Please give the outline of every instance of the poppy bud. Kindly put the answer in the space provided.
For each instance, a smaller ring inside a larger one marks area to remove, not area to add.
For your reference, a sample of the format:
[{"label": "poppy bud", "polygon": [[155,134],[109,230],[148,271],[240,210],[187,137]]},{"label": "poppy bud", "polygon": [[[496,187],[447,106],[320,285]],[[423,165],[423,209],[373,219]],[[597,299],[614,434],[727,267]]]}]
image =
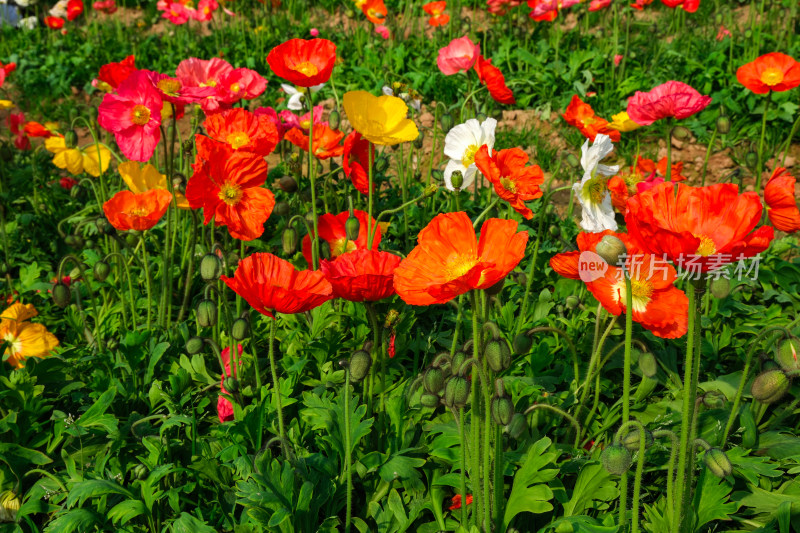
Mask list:
[{"label": "poppy bud", "polygon": [[285,229],[282,236],[282,242],[283,250],[284,254],[289,255],[293,255],[296,251],[298,240],[298,234],[295,228],[290,226]]},{"label": "poppy bud", "polygon": [[506,426],[509,434],[512,438],[517,439],[526,431],[528,426],[525,416],[520,413],[515,413],[512,418],[509,424]]},{"label": "poppy bud", "polygon": [[239,389],[239,381],[235,378],[230,376],[223,379],[223,386],[228,392],[233,393],[237,392]]},{"label": "poppy bud", "polygon": [[532,347],[533,340],[527,335],[522,332],[514,337],[513,342],[514,353],[517,355],[523,355],[529,353]]},{"label": "poppy bud", "polygon": [[244,318],[237,318],[233,323],[231,327],[231,337],[237,341],[241,341],[247,338],[249,334],[249,321]]},{"label": "poppy bud", "polygon": [[306,213],[305,218],[309,228],[310,227],[313,228],[314,226],[314,215],[313,211],[310,211]]},{"label": "poppy bud", "polygon": [[351,214],[347,219],[345,223],[346,235],[348,240],[353,241],[357,240],[360,230],[360,222],[356,217]]},{"label": "poppy bud", "polygon": [[461,171],[455,169],[451,175],[451,183],[454,189],[460,190],[463,184],[463,175]]},{"label": "poppy bud", "polygon": [[566,308],[571,310],[574,309],[579,305],[580,301],[576,296],[572,295],[569,295],[565,300],[565,304]]},{"label": "poppy bud", "polygon": [[731,128],[731,123],[730,119],[726,116],[719,116],[716,122],[716,127],[718,132],[722,134],[726,134],[730,132]]},{"label": "poppy bud", "polygon": [[389,165],[389,161],[388,157],[379,157],[377,161],[375,163],[375,167],[376,171],[381,172],[383,172],[387,170]]},{"label": "poppy bud", "polygon": [[139,463],[131,470],[132,477],[136,479],[143,480],[149,475],[149,471],[147,467],[143,464]]},{"label": "poppy bud", "polygon": [[466,360],[466,354],[462,351],[458,351],[453,355],[451,365],[451,373],[456,374],[460,369]]},{"label": "poppy bud", "polygon": [[727,297],[730,292],[730,281],[725,278],[716,278],[711,280],[710,285],[710,291],[713,296],[718,299],[723,299]]},{"label": "poppy bud", "polygon": [[215,253],[207,253],[202,257],[200,264],[200,273],[203,280],[207,282],[210,282],[218,280],[222,272],[222,264],[220,259]]},{"label": "poppy bud", "polygon": [[754,167],[757,165],[758,159],[758,155],[755,151],[751,151],[746,154],[745,159],[746,164],[750,167]]},{"label": "poppy bud", "polygon": [[436,183],[432,183],[428,185],[424,189],[423,193],[425,198],[431,197],[436,193],[438,189],[438,185]]},{"label": "poppy bud", "polygon": [[199,353],[203,350],[203,346],[204,342],[202,338],[198,337],[190,337],[187,341],[185,345],[186,352],[190,355],[194,355]]},{"label": "poppy bud", "polygon": [[0,276],[5,276],[9,271],[8,264],[3,261],[0,261]]},{"label": "poppy bud", "polygon": [[414,147],[418,149],[421,149],[423,145],[424,137],[424,132],[420,131],[418,136],[413,142]]},{"label": "poppy bud", "polygon": [[621,256],[627,253],[627,250],[624,243],[617,237],[610,235],[605,235],[602,239],[596,246],[596,253],[610,265],[620,265]]},{"label": "poppy bud", "polygon": [[775,402],[781,398],[788,390],[790,386],[790,380],[781,368],[764,372],[757,376],[752,384],[751,391],[753,398],[763,403],[768,404]]},{"label": "poppy bud", "polygon": [[297,181],[293,177],[289,176],[284,176],[280,178],[278,185],[282,190],[288,193],[293,193],[297,191],[298,187]]},{"label": "poppy bud", "polygon": [[[620,443],[623,446],[631,452],[639,450],[640,440],[640,431],[638,428],[630,429],[625,436],[621,438]],[[651,446],[654,440],[651,432],[646,430],[645,431],[645,448]]]},{"label": "poppy bud", "polygon": [[782,369],[788,372],[800,370],[800,361],[798,361],[798,356],[800,353],[800,341],[796,338],[791,338],[782,342],[777,349],[775,358]]},{"label": "poppy bud", "polygon": [[723,15],[722,13],[717,13],[715,16],[715,23],[716,25],[720,25],[723,24],[724,20]]},{"label": "poppy bud", "polygon": [[77,144],[78,140],[77,133],[73,130],[67,130],[64,135],[64,140],[66,148],[75,148]]},{"label": "poppy bud", "polygon": [[110,236],[115,234],[116,230],[109,222],[106,217],[101,217],[96,220],[95,224],[99,234],[104,235],[108,235]]},{"label": "poppy bud", "polygon": [[630,453],[627,448],[618,443],[616,443],[607,447],[603,452],[601,456],[601,460],[604,467],[608,472],[614,475],[622,475],[626,473],[631,466],[632,460]]},{"label": "poppy bud", "polygon": [[453,127],[454,121],[453,116],[449,113],[445,112],[440,118],[440,125],[443,132],[446,133]]},{"label": "poppy bud", "polygon": [[238,253],[234,252],[233,252],[228,255],[227,259],[227,263],[231,268],[235,269],[238,265],[240,258]]},{"label": "poppy bud", "polygon": [[358,350],[351,355],[349,362],[349,369],[351,381],[358,382],[364,379],[369,372],[372,362],[371,354],[363,350]]},{"label": "poppy bud", "polygon": [[702,402],[705,407],[709,409],[723,409],[726,403],[724,394],[718,391],[710,391],[702,396]]},{"label": "poppy bud", "polygon": [[713,447],[705,451],[704,460],[705,464],[713,474],[720,478],[728,477],[732,474],[733,467],[731,462],[724,451],[719,448]]},{"label": "poppy bud", "polygon": [[449,407],[458,408],[463,407],[468,401],[470,393],[470,386],[469,382],[465,377],[458,375],[454,375],[445,383],[445,402]]},{"label": "poppy bud", "polygon": [[682,141],[688,139],[691,134],[687,128],[683,126],[677,126],[673,128],[672,133],[673,137],[677,139]]},{"label": "poppy bud", "polygon": [[329,113],[328,120],[328,125],[331,129],[335,130],[339,128],[341,118],[340,113],[335,109]]},{"label": "poppy bud", "polygon": [[497,397],[501,397],[505,396],[505,389],[504,382],[502,378],[497,378],[494,382],[494,386],[495,394]]},{"label": "poppy bud", "polygon": [[572,153],[568,153],[566,156],[566,161],[568,165],[572,168],[577,168],[580,164],[580,162],[576,156]]},{"label": "poppy bud", "polygon": [[276,203],[274,209],[273,208],[274,213],[280,216],[287,216],[290,212],[290,205],[286,202],[281,201]]},{"label": "poppy bud", "polygon": [[423,385],[426,391],[432,394],[438,394],[444,387],[444,374],[442,369],[437,366],[429,368],[426,370],[423,376]]},{"label": "poppy bud", "polygon": [[84,241],[82,237],[78,235],[68,235],[64,240],[67,245],[73,248],[82,248],[84,244]]},{"label": "poppy bud", "polygon": [[510,366],[512,359],[510,350],[505,341],[499,340],[490,340],[486,345],[484,352],[484,356],[490,368],[495,372],[501,372]]},{"label": "poppy bud", "polygon": [[330,259],[331,257],[331,252],[329,243],[326,241],[322,241],[319,246],[320,250],[320,259]]},{"label": "poppy bud", "polygon": [[640,353],[638,361],[639,368],[643,375],[649,378],[655,377],[658,368],[657,361],[654,355],[650,352],[646,351]]},{"label": "poppy bud", "polygon": [[196,310],[197,321],[200,327],[213,327],[217,321],[217,305],[211,300],[206,299],[199,303]]},{"label": "poppy bud", "polygon": [[182,149],[184,154],[187,155],[192,155],[194,150],[194,141],[190,140],[185,140],[182,144]]},{"label": "poppy bud", "polygon": [[752,35],[752,30],[748,29],[744,32],[745,39],[751,39]]},{"label": "poppy bud", "polygon": [[93,267],[93,275],[96,280],[101,282],[105,281],[110,273],[110,268],[109,264],[103,261],[97,261]]},{"label": "poppy bud", "polygon": [[426,407],[435,408],[440,402],[440,398],[435,394],[430,393],[426,392],[421,395],[421,404]]},{"label": "poppy bud", "polygon": [[52,290],[52,297],[54,302],[58,307],[63,308],[67,307],[71,301],[71,293],[69,288],[63,282],[59,281],[60,282],[55,283]]},{"label": "poppy bud", "polygon": [[504,426],[508,425],[511,421],[515,413],[513,403],[510,398],[505,396],[501,397],[494,397],[491,402],[491,412],[494,422],[499,425]]}]

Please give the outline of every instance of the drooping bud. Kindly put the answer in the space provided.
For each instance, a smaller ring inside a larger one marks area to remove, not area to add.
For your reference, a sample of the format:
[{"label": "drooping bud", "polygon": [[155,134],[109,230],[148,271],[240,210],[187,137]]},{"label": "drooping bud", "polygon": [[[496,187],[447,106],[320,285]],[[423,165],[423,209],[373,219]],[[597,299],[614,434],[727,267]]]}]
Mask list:
[{"label": "drooping bud", "polygon": [[58,282],[54,284],[52,291],[52,297],[54,302],[58,307],[63,308],[67,307],[71,301],[71,293],[69,287],[59,280]]},{"label": "drooping bud", "polygon": [[724,135],[729,133],[731,129],[731,123],[730,119],[726,116],[721,116],[717,118],[716,125],[717,130],[719,133]]},{"label": "drooping bud", "polygon": [[502,426],[508,425],[511,421],[515,413],[513,403],[507,396],[499,397],[495,396],[491,402],[491,413],[495,423]]},{"label": "drooping bud", "polygon": [[421,149],[423,145],[424,137],[424,132],[420,131],[418,136],[413,142],[414,147],[418,149]]},{"label": "drooping bud", "polygon": [[285,228],[282,237],[282,242],[283,250],[284,254],[289,255],[293,255],[297,249],[298,239],[298,234],[296,229],[292,226]]},{"label": "drooping bud", "polygon": [[632,461],[631,455],[627,448],[618,443],[616,443],[607,447],[603,452],[601,456],[601,460],[604,467],[608,472],[614,475],[623,475],[630,468]]},{"label": "drooping bud", "polygon": [[203,350],[203,346],[204,342],[202,338],[198,337],[190,337],[187,341],[185,345],[186,352],[190,355],[194,355],[199,353]]},{"label": "drooping bud", "polygon": [[227,264],[233,269],[236,269],[240,260],[240,255],[236,252],[231,252],[227,257],[226,262],[227,260]]},{"label": "drooping bud", "polygon": [[331,252],[329,243],[327,241],[323,241],[319,243],[320,254],[320,258],[323,259],[330,259],[331,257]]},{"label": "drooping bud", "polygon": [[201,301],[198,305],[196,311],[197,321],[200,327],[213,327],[217,321],[217,305],[211,300],[207,299]]},{"label": "drooping bud", "polygon": [[338,129],[340,124],[341,116],[339,112],[335,109],[329,113],[328,120],[328,124],[330,128],[334,130]]},{"label": "drooping bud", "polygon": [[442,130],[445,134],[450,131],[453,126],[454,122],[453,116],[449,113],[444,113],[440,118],[440,125]]},{"label": "drooping bud", "polygon": [[515,413],[512,418],[509,424],[507,424],[506,428],[510,436],[515,439],[519,439],[522,434],[526,431],[528,426],[526,418],[523,414],[519,413]]},{"label": "drooping bud", "polygon": [[651,352],[647,351],[640,353],[638,361],[639,368],[644,376],[651,378],[655,376],[657,372],[658,368],[658,364],[656,358]]},{"label": "drooping bud", "polygon": [[788,372],[800,370],[800,362],[798,358],[800,355],[800,341],[796,338],[792,338],[785,340],[778,346],[775,359],[782,369]]},{"label": "drooping bud", "polygon": [[748,167],[754,167],[757,165],[758,159],[758,154],[754,151],[749,151],[745,156],[745,161]]},{"label": "drooping bud", "polygon": [[751,388],[751,393],[754,399],[766,404],[774,403],[782,397],[788,390],[791,384],[790,380],[781,368],[764,372],[757,376],[754,381]]},{"label": "drooping bud", "polygon": [[495,372],[501,372],[509,367],[512,361],[511,353],[505,341],[501,340],[490,340],[486,345],[483,354],[490,368]]},{"label": "drooping bud", "polygon": [[357,241],[360,230],[360,222],[356,217],[351,214],[347,219],[345,223],[346,235],[348,240],[353,241]]},{"label": "drooping bud", "polygon": [[580,303],[580,301],[577,296],[571,295],[565,299],[565,307],[570,310],[575,309]]},{"label": "drooping bud", "polygon": [[454,374],[458,373],[461,367],[466,360],[467,357],[464,351],[458,351],[453,355],[451,365],[451,373]]},{"label": "drooping bud", "polygon": [[431,176],[434,181],[438,183],[442,183],[444,178],[443,176],[443,172],[439,169],[435,169],[431,171]]},{"label": "drooping bud", "polygon": [[428,392],[422,393],[421,400],[420,400],[423,406],[431,408],[435,408],[440,402],[440,397],[434,394]]},{"label": "drooping bud", "polygon": [[237,318],[233,323],[231,327],[231,336],[234,340],[239,341],[246,339],[249,335],[249,321],[244,318]]},{"label": "drooping bud", "polygon": [[460,190],[463,184],[463,175],[461,171],[455,169],[451,175],[450,179],[452,185],[455,190]]},{"label": "drooping bud", "polygon": [[620,265],[621,257],[628,252],[622,240],[612,235],[605,235],[602,239],[596,246],[596,253],[611,266]]},{"label": "drooping bud", "polygon": [[445,383],[443,370],[437,366],[434,366],[426,370],[423,376],[423,385],[426,391],[432,394],[438,394],[444,387]]},{"label": "drooping bud", "polygon": [[725,406],[726,400],[725,396],[721,391],[713,390],[706,393],[702,396],[702,404],[708,409],[723,409]]},{"label": "drooping bud", "polygon": [[454,375],[448,379],[445,385],[445,393],[444,397],[446,405],[452,408],[459,408],[465,406],[468,400],[470,393],[470,386],[469,382],[465,377],[458,375]]},{"label": "drooping bud", "polygon": [[531,338],[527,334],[521,333],[514,337],[513,342],[514,353],[517,355],[523,355],[529,353],[532,347],[533,342]]},{"label": "drooping bud", "polygon": [[105,217],[101,217],[96,220],[95,224],[99,234],[104,235],[108,235],[110,236],[115,234],[116,230]]},{"label": "drooping bud", "polygon": [[691,134],[687,127],[681,126],[677,126],[673,128],[672,133],[673,137],[677,139],[682,141],[688,139]]},{"label": "drooping bud", "polygon": [[349,367],[350,377],[353,382],[358,382],[364,379],[368,375],[372,362],[371,355],[366,351],[362,350],[358,350],[351,355],[349,362]]},{"label": "drooping bud", "polygon": [[200,262],[200,273],[203,280],[207,282],[212,282],[218,280],[222,272],[222,264],[220,259],[215,253],[207,253],[202,258]]},{"label": "drooping bud", "polygon": [[106,280],[110,273],[110,268],[109,264],[103,261],[97,261],[93,267],[93,272],[94,278],[98,281],[102,282]]},{"label": "drooping bud", "polygon": [[504,382],[502,378],[496,378],[494,382],[494,386],[495,396],[502,397],[506,395]]},{"label": "drooping bud", "polygon": [[[639,450],[640,440],[640,430],[637,428],[632,428],[620,439],[620,444],[632,452]],[[652,445],[654,441],[652,434],[650,431],[645,430],[645,448],[646,448]]]},{"label": "drooping bud", "polygon": [[288,193],[293,193],[297,191],[298,186],[297,182],[293,177],[289,176],[284,176],[280,178],[278,183],[279,187],[284,191]]},{"label": "drooping bud", "polygon": [[377,172],[383,173],[388,169],[389,165],[389,161],[388,157],[383,156],[379,157],[375,163],[375,168]]},{"label": "drooping bud", "polygon": [[230,376],[223,379],[223,385],[226,390],[231,393],[236,393],[239,389],[239,381],[235,378]]},{"label": "drooping bud", "polygon": [[67,130],[64,134],[64,140],[66,148],[70,148],[71,149],[76,147],[78,140],[77,133],[73,130]]},{"label": "drooping bud", "polygon": [[573,169],[578,168],[579,164],[580,166],[580,162],[578,159],[573,153],[568,153],[565,159],[566,159],[567,164]]},{"label": "drooping bud", "polygon": [[709,288],[711,293],[715,298],[719,299],[723,299],[727,297],[730,292],[731,285],[729,280],[725,278],[716,278],[711,280]]},{"label": "drooping bud", "polygon": [[424,190],[423,193],[424,197],[428,198],[433,196],[437,191],[439,186],[435,183],[430,183],[432,184],[427,185]]},{"label": "drooping bud", "polygon": [[720,478],[723,478],[731,475],[734,467],[724,451],[719,448],[713,447],[705,451],[704,460],[705,464],[713,474]]},{"label": "drooping bud", "polygon": [[288,203],[283,201],[280,201],[275,204],[273,211],[276,215],[283,216],[287,216],[291,212],[290,207]]}]

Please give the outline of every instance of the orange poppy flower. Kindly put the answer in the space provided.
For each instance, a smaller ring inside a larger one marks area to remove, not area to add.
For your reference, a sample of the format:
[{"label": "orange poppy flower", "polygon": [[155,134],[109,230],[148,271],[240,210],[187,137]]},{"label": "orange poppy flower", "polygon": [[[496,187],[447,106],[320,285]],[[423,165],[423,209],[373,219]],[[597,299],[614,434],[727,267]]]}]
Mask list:
[{"label": "orange poppy flower", "polygon": [[[629,197],[649,188],[659,182],[663,181],[663,176],[666,176],[666,169],[667,157],[662,158],[657,164],[652,160],[639,157],[636,166],[630,166],[627,171],[621,172],[608,180],[608,188],[611,195],[612,204],[619,212],[624,214],[627,208],[626,204]],[[687,180],[686,176],[682,175],[683,162],[676,162],[671,165],[671,179],[675,182],[681,182]]]},{"label": "orange poppy flower", "polygon": [[773,226],[781,231],[792,233],[800,231],[800,211],[796,201],[795,192],[796,178],[790,175],[785,168],[777,167],[764,188],[764,200],[768,207],[768,216]]},{"label": "orange poppy flower", "polygon": [[596,245],[606,236],[614,236],[623,241],[629,254],[639,253],[641,252],[630,240],[627,234],[617,233],[611,230],[605,230],[601,232],[594,233],[590,232],[582,232],[578,234],[576,241],[578,247],[578,251],[573,251],[560,253],[552,257],[549,262],[554,271],[560,275],[567,278],[577,280],[582,279],[581,272],[580,255],[585,252],[596,252]]},{"label": "orange poppy flower", "polygon": [[[327,213],[318,218],[318,227],[320,238],[329,244],[331,258],[336,258],[344,254],[360,249],[366,249],[368,240],[368,228],[374,228],[375,233],[372,245],[372,250],[377,250],[382,238],[380,225],[375,228],[376,222],[375,220],[370,218],[367,212],[359,210],[354,210],[354,216],[359,222],[359,234],[355,240],[348,240],[345,224],[349,216],[349,210],[335,215]],[[308,264],[312,266],[311,241],[311,236],[305,235],[302,242],[302,253]]]},{"label": "orange poppy flower", "polygon": [[790,56],[777,52],[773,52],[761,56],[753,61],[745,64],[738,68],[736,76],[738,81],[756,94],[766,94],[770,91],[782,92],[797,87],[800,83],[800,64]]},{"label": "orange poppy flower", "polygon": [[279,140],[277,129],[271,120],[263,115],[258,117],[243,108],[235,108],[211,115],[205,119],[203,125],[211,138],[229,145],[233,151],[240,150],[256,153],[261,156],[266,156],[273,151]]},{"label": "orange poppy flower", "polygon": [[[455,494],[451,500],[451,505],[447,508],[450,510],[459,510],[462,506],[462,498],[461,494]],[[466,499],[466,505],[472,504],[473,500],[473,494],[467,494]]]},{"label": "orange poppy flower", "polygon": [[264,315],[274,319],[274,313],[294,314],[308,311],[333,298],[333,288],[320,271],[297,271],[292,264],[270,253],[257,253],[240,260],[233,278],[223,275],[220,279],[237,294],[243,297],[255,310]]},{"label": "orange poppy flower", "polygon": [[480,171],[494,186],[496,193],[505,200],[519,213],[527,219],[533,218],[533,212],[523,203],[543,196],[539,186],[545,181],[541,168],[537,165],[526,167],[529,158],[525,152],[518,148],[506,149],[496,152],[490,157],[487,145],[482,145],[475,156],[475,164]]},{"label": "orange poppy flower", "polygon": [[59,29],[63,28],[65,21],[63,18],[59,17],[47,16],[44,20],[45,25],[52,29]]},{"label": "orange poppy flower", "polygon": [[0,356],[8,355],[7,363],[18,369],[23,368],[25,360],[30,357],[46,358],[59,343],[55,336],[46,329],[44,325],[29,322],[30,318],[35,317],[38,313],[32,304],[24,304],[17,302],[0,312],[0,341],[6,344],[4,348],[0,348]]},{"label": "orange poppy flower", "polygon": [[153,189],[143,193],[137,194],[127,190],[120,191],[103,204],[104,213],[113,227],[120,231],[127,231],[131,230],[144,231],[154,227],[164,214],[172,201],[172,195],[166,189]]},{"label": "orange poppy flower", "polygon": [[[343,139],[344,135],[341,131],[332,129],[324,124],[315,124],[313,127],[313,155],[317,158],[322,160],[342,155],[345,148],[338,143]],[[305,151],[309,149],[309,136],[304,134],[300,128],[293,128],[286,133],[284,138]]]},{"label": "orange poppy flower", "polygon": [[[357,131],[352,131],[345,139],[343,147],[343,171],[360,193],[365,195],[369,195],[369,185],[368,168],[371,150],[371,157],[374,164],[375,157],[374,145],[367,140]],[[376,186],[373,181],[373,193]]]},{"label": "orange poppy flower", "polygon": [[631,238],[644,252],[666,257],[678,265],[696,271],[708,272],[731,262],[756,255],[766,249],[774,236],[773,227],[765,226],[753,231],[761,218],[762,206],[758,195],[753,192],[738,193],[738,186],[731,184],[718,184],[697,188],[678,183],[665,182],[630,198],[627,203],[626,224]]},{"label": "orange poppy flower", "polygon": [[267,56],[267,62],[275,74],[295,85],[306,88],[327,82],[331,75],[336,58],[336,45],[331,41],[324,39],[292,39],[273,48]]},{"label": "orange poppy flower", "polygon": [[418,244],[401,263],[395,272],[394,283],[397,293],[406,303],[414,305],[426,305],[446,303],[461,294],[474,289],[485,289],[499,282],[518,264],[524,255],[528,236],[527,232],[517,232],[518,223],[512,220],[490,219],[483,223],[478,241],[469,216],[465,212],[440,213],[419,233]]},{"label": "orange poppy flower", "polygon": [[446,25],[450,21],[450,16],[443,11],[446,9],[446,1],[434,1],[423,5],[423,10],[431,16],[428,21],[428,24],[433,27]]},{"label": "orange poppy flower", "polygon": [[598,134],[603,134],[607,135],[615,142],[619,142],[621,138],[620,132],[609,127],[608,121],[596,115],[592,107],[588,104],[582,101],[578,95],[573,96],[565,112],[562,116],[568,124],[577,127],[582,134],[593,142]]},{"label": "orange poppy flower", "polygon": [[30,121],[25,124],[23,129],[25,133],[30,137],[35,137],[48,138],[54,135],[53,131],[52,131],[45,126],[40,123],[34,121]]},{"label": "orange poppy flower", "polygon": [[335,296],[354,302],[375,301],[390,297],[395,293],[393,282],[394,271],[401,262],[401,258],[391,253],[374,250],[361,249],[341,255],[334,260],[323,260],[320,265],[320,269],[332,286]]},{"label": "orange poppy flower", "polygon": [[388,12],[383,0],[367,0],[361,4],[361,8],[368,20],[375,24],[384,24]]},{"label": "orange poppy flower", "polygon": [[486,86],[491,96],[496,102],[504,104],[514,104],[516,101],[512,91],[506,85],[504,76],[498,68],[491,64],[491,60],[487,60],[482,56],[478,56],[475,67],[480,82]]},{"label": "orange poppy flower", "polygon": [[187,185],[185,196],[193,209],[204,208],[204,223],[208,224],[213,217],[217,226],[227,226],[231,235],[235,238],[247,241],[260,237],[264,231],[263,224],[269,217],[275,204],[273,192],[261,187],[267,179],[267,164],[263,157],[250,152],[232,150],[229,145],[197,135],[198,158],[193,167],[194,172]]}]

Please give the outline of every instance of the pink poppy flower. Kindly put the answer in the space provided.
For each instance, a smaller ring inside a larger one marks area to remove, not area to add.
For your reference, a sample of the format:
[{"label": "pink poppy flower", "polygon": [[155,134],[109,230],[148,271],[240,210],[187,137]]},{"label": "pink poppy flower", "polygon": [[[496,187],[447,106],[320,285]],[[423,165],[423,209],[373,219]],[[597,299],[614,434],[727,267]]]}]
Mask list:
[{"label": "pink poppy flower", "polygon": [[615,66],[619,66],[624,56],[620,54],[616,54],[614,57],[614,64]]},{"label": "pink poppy flower", "polygon": [[285,131],[289,130],[279,117],[275,109],[271,107],[260,107],[255,109],[253,113],[256,117],[265,116],[270,120],[277,130],[280,139],[282,141]]},{"label": "pink poppy flower", "polygon": [[136,71],[120,84],[116,94],[107,93],[99,107],[98,121],[101,127],[114,134],[121,151],[128,159],[143,162],[149,161],[160,138],[161,111],[163,103],[159,93],[151,83],[147,72]]},{"label": "pink poppy flower", "polygon": [[730,31],[723,25],[720,25],[718,33],[716,37],[717,42],[718,41],[722,41],[725,37],[731,37],[732,35]]},{"label": "pink poppy flower", "polygon": [[589,7],[589,11],[597,11],[607,7],[610,5],[612,0],[592,0]]},{"label": "pink poppy flower", "polygon": [[628,103],[627,112],[631,120],[641,125],[649,125],[656,121],[664,118],[673,117],[677,119],[684,119],[704,109],[712,101],[711,97],[703,95],[687,84],[677,81],[669,81],[652,89],[648,92],[637,91]]},{"label": "pink poppy flower", "polygon": [[233,103],[243,99],[254,99],[261,95],[265,90],[268,82],[259,74],[253,70],[245,68],[237,68],[221,78],[217,87],[218,97],[226,103]]},{"label": "pink poppy flower", "polygon": [[218,9],[219,5],[217,0],[200,0],[197,9],[194,14],[194,19],[202,22],[211,20],[214,12]]},{"label": "pink poppy flower", "polygon": [[384,40],[388,40],[390,37],[390,32],[388,28],[384,25],[376,25],[374,29],[376,33],[380,35]]},{"label": "pink poppy flower", "polygon": [[642,193],[651,189],[659,185],[665,181],[663,177],[657,176],[655,172],[653,172],[644,180],[636,183],[637,193]]},{"label": "pink poppy flower", "polygon": [[[300,129],[307,135],[309,127],[311,124],[311,115],[309,111],[300,117],[291,111],[287,110],[282,110],[279,114],[280,119],[283,121],[284,128],[288,130],[295,127]],[[323,105],[314,106],[314,125],[328,125],[328,121],[323,121],[322,118],[324,110]]]},{"label": "pink poppy flower", "polygon": [[190,18],[193,18],[193,13],[182,4],[175,2],[171,2],[167,6],[162,15],[162,17],[167,19],[174,24],[179,25],[185,24]]},{"label": "pink poppy flower", "polygon": [[178,105],[185,105],[200,101],[206,97],[216,93],[216,89],[212,87],[185,87],[180,80],[158,72],[143,70],[141,72],[146,72],[151,82],[158,92],[163,100]]},{"label": "pink poppy flower", "polygon": [[116,0],[102,0],[94,2],[92,6],[95,10],[103,12],[107,14],[112,14],[117,11]]},{"label": "pink poppy flower", "polygon": [[[226,61],[216,57],[209,60],[203,60],[195,58],[191,58],[181,61],[176,70],[176,76],[185,87],[212,87],[216,88],[224,78],[234,70],[232,66]],[[200,103],[203,110],[207,114],[217,112],[221,106],[228,107],[226,103],[219,98],[218,94],[214,94],[203,99]]]},{"label": "pink poppy flower", "polygon": [[529,15],[529,16],[535,20],[553,20],[557,15],[559,9],[567,8],[580,3],[580,0],[529,0],[527,5],[533,9]]},{"label": "pink poppy flower", "polygon": [[[218,395],[217,410],[220,423],[222,423],[234,420],[234,412],[233,407],[230,401],[221,395]],[[225,366],[225,371],[220,384],[222,394],[229,394],[224,385],[225,377],[231,377],[230,346],[221,351],[221,357]],[[242,364],[241,357],[243,350],[243,346],[238,343],[239,360],[238,358],[239,367]]]},{"label": "pink poppy flower", "polygon": [[440,49],[437,60],[437,64],[441,72],[446,75],[453,75],[462,70],[467,71],[474,65],[480,54],[480,46],[474,43],[466,36],[452,40],[447,46]]}]

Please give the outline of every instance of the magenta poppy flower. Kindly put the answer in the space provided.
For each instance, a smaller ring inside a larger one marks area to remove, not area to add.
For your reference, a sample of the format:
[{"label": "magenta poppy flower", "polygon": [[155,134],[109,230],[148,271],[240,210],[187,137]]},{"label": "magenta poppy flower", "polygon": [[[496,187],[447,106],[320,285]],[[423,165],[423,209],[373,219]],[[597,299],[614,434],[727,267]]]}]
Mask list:
[{"label": "magenta poppy flower", "polygon": [[462,70],[467,71],[475,64],[480,53],[480,46],[474,43],[466,36],[452,40],[447,46],[440,49],[437,60],[437,64],[441,72],[446,75],[453,75]]},{"label": "magenta poppy flower", "polygon": [[136,71],[120,84],[116,94],[107,93],[99,107],[98,121],[101,127],[113,133],[122,153],[130,160],[145,162],[150,159],[160,138],[161,111],[163,103],[158,91],[151,82],[147,72]]},{"label": "magenta poppy flower", "polygon": [[684,119],[704,109],[712,101],[711,97],[703,95],[687,84],[677,81],[669,81],[652,89],[648,92],[637,91],[628,103],[627,112],[631,120],[641,125],[649,125],[656,121],[664,118],[673,117],[677,119]]},{"label": "magenta poppy flower", "polygon": [[[231,421],[234,419],[234,412],[233,407],[230,401],[221,395],[218,396],[217,410],[220,423]],[[221,351],[221,357],[225,366],[225,371],[220,384],[222,394],[229,394],[224,385],[225,378],[231,376],[230,346]],[[239,343],[238,348],[239,357],[238,361],[240,368],[242,364],[241,358],[243,350],[243,346]]]},{"label": "magenta poppy flower", "polygon": [[253,113],[256,117],[265,116],[270,120],[275,127],[281,140],[283,139],[284,134],[289,128],[283,123],[275,109],[271,107],[260,107],[255,109]]},{"label": "magenta poppy flower", "polygon": [[245,68],[237,68],[221,78],[217,86],[218,97],[227,103],[233,103],[243,99],[254,99],[261,95],[265,90],[268,82],[259,74],[253,70]]},{"label": "magenta poppy flower", "polygon": [[[176,76],[185,87],[217,87],[223,79],[235,69],[227,62],[219,58],[213,58],[209,60],[203,60],[196,58],[190,58],[180,62],[176,70]],[[202,110],[208,114],[217,112],[221,106],[228,107],[216,93],[203,99],[200,103]]]},{"label": "magenta poppy flower", "polygon": [[179,25],[185,24],[190,18],[193,18],[193,12],[186,8],[184,5],[177,2],[171,2],[167,4],[166,8],[162,14],[162,17],[167,19],[174,24]]},{"label": "magenta poppy flower", "polygon": [[158,72],[143,70],[141,72],[146,72],[151,82],[161,96],[162,100],[179,105],[183,105],[201,101],[203,99],[216,93],[216,89],[212,87],[187,87],[182,84],[180,80]]},{"label": "magenta poppy flower", "polygon": [[196,11],[194,14],[194,20],[203,22],[211,20],[214,12],[218,9],[219,5],[217,0],[200,0]]},{"label": "magenta poppy flower", "polygon": [[[300,129],[307,135],[311,122],[311,114],[308,112],[301,116],[299,116],[289,110],[283,110],[278,114],[283,123],[285,129],[289,130],[295,127]],[[314,125],[328,125],[328,121],[323,121],[322,117],[324,110],[323,105],[314,106]]]}]

